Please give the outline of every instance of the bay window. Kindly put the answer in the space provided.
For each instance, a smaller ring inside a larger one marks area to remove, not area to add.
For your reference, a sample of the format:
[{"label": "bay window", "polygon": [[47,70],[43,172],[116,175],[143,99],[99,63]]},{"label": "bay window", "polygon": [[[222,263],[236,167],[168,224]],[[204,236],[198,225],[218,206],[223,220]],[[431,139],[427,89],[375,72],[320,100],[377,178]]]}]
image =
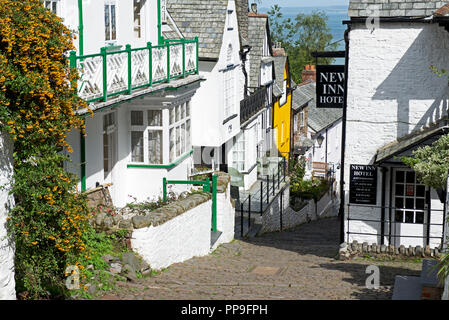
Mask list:
[{"label": "bay window", "polygon": [[115,163],[115,135],[116,125],[115,113],[113,112],[107,114],[103,116],[103,151],[104,173],[105,180],[110,174]]},{"label": "bay window", "polygon": [[245,137],[245,132],[241,132],[237,137],[234,137],[234,142],[232,155],[232,159],[233,165],[231,166],[242,173],[245,169],[245,142],[246,144]]},{"label": "bay window", "polygon": [[[131,162],[152,165],[158,165],[172,163],[178,158],[190,150],[191,150],[191,141],[190,102],[186,102],[166,110],[141,110],[131,111]],[[168,159],[164,159],[164,150],[166,153],[168,148]],[[165,116],[169,118],[164,121]],[[164,125],[165,122],[168,126]]]}]

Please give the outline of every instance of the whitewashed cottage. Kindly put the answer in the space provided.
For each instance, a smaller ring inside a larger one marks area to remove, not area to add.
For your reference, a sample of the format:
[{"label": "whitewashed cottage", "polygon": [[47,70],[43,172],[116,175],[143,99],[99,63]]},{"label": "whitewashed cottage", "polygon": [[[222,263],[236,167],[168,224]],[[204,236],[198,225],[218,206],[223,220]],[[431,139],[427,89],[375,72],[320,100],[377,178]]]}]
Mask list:
[{"label": "whitewashed cottage", "polygon": [[188,38],[198,37],[199,41],[198,65],[199,73],[205,80],[192,99],[191,117],[192,125],[192,133],[191,137],[195,152],[195,164],[199,167],[219,168],[226,172],[228,164],[233,162],[231,149],[234,143],[234,139],[240,132],[240,103],[244,95],[244,77],[242,69],[241,47],[237,14],[239,2],[232,0],[213,0],[209,1],[193,0],[168,0],[167,5],[167,11],[178,27],[182,35]]},{"label": "whitewashed cottage", "polygon": [[58,0],[45,1],[44,5],[61,17],[66,25],[77,33],[76,50],[69,57],[69,62],[80,70],[81,80],[78,84],[78,94],[87,101],[94,113],[92,118],[85,109],[80,112],[86,119],[86,136],[80,136],[80,132],[74,132],[68,137],[74,151],[71,155],[73,162],[66,167],[81,177],[80,189],[84,191],[100,185],[109,185],[114,206],[122,207],[134,199],[141,201],[162,196],[162,182],[164,177],[173,180],[187,180],[193,164],[192,133],[192,122],[193,98],[200,85],[201,78],[198,74],[198,39],[193,38],[185,39],[168,13],[166,0],[97,0],[93,1]]},{"label": "whitewashed cottage", "polygon": [[350,0],[347,49],[349,53],[346,126],[346,137],[344,167],[344,231],[342,240],[407,246],[429,246],[433,248],[442,244],[444,206],[439,196],[439,191],[420,184],[415,173],[401,162],[400,157],[411,154],[418,146],[429,145],[442,135],[448,133],[448,81],[446,77],[439,77],[430,69],[431,64],[441,69],[449,70],[449,19],[447,6],[441,8],[446,2],[432,0],[424,1],[409,1],[375,0],[368,2],[360,0]]},{"label": "whitewashed cottage", "polygon": [[228,170],[233,177],[234,185],[242,187],[247,190],[256,182],[261,171],[273,147],[273,131],[272,126],[274,70],[274,64],[272,56],[271,41],[268,16],[257,12],[257,6],[253,5],[248,14],[248,0],[240,1],[242,12],[239,20],[242,48],[245,59],[244,69],[245,81],[245,93],[244,98],[240,103],[240,123],[241,131],[234,139],[232,150],[232,161]]}]

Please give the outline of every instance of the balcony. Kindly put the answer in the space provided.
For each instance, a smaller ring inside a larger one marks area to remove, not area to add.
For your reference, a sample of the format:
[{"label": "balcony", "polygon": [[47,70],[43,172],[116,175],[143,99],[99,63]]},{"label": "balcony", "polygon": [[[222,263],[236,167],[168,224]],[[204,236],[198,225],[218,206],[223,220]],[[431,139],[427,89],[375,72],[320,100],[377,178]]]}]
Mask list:
[{"label": "balcony", "polygon": [[240,102],[240,112],[241,124],[245,123],[261,110],[265,108],[268,100],[268,92],[267,87],[262,87],[246,98]]},{"label": "balcony", "polygon": [[162,45],[153,46],[150,42],[144,48],[132,48],[128,44],[125,50],[108,52],[106,48],[102,48],[100,53],[81,56],[77,56],[73,50],[70,54],[69,59],[71,68],[77,68],[80,76],[77,89],[78,95],[89,103],[108,100],[108,98],[120,95],[131,95],[134,90],[151,87],[159,83],[167,83],[174,79],[183,78],[191,74],[198,74],[198,37],[194,40],[183,40],[169,41]]}]

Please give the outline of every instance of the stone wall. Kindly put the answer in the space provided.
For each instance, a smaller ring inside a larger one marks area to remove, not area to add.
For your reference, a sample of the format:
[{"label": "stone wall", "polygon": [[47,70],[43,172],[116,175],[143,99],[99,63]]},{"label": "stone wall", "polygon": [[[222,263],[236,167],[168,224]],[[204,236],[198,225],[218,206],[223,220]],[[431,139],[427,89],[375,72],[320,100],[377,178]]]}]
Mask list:
[{"label": "stone wall", "polygon": [[230,176],[223,173],[218,173],[217,186],[217,229],[221,234],[217,241],[212,245],[211,240],[212,216],[212,197],[210,193],[199,192],[188,196],[184,199],[172,203],[166,206],[143,215],[134,216],[130,220],[124,219],[113,226],[117,229],[129,229],[132,233],[130,243],[131,248],[137,253],[154,269],[161,269],[169,266],[174,263],[182,262],[196,256],[205,256],[214,250],[219,244],[231,242],[234,238],[235,206],[230,195]]},{"label": "stone wall", "polygon": [[14,203],[13,198],[9,194],[13,173],[13,168],[11,156],[13,146],[0,131],[0,214],[0,300],[11,300],[16,299],[14,272],[14,247],[7,236],[7,232],[5,224],[9,209]]},{"label": "stone wall", "polygon": [[369,255],[383,255],[403,257],[414,257],[423,258],[430,257],[438,259],[441,257],[441,247],[432,248],[429,246],[421,247],[423,246],[412,246],[406,247],[403,245],[396,247],[393,245],[380,245],[376,243],[369,244],[368,242],[360,243],[356,240],[351,243],[344,243],[340,246],[339,253],[339,260],[346,260],[351,259],[358,256]]}]

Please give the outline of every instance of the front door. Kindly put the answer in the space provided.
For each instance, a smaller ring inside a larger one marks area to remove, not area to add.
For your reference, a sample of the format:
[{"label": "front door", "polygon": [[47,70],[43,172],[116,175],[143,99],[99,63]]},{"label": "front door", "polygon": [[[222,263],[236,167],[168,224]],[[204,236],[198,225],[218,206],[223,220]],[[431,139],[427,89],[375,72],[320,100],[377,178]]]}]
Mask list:
[{"label": "front door", "polygon": [[424,246],[425,242],[426,230],[425,225],[427,221],[428,205],[426,199],[427,189],[425,185],[418,183],[415,172],[411,170],[403,169],[395,169],[394,174],[394,188],[393,192],[394,222],[392,229],[395,236],[393,239],[395,246],[405,245],[406,247],[411,246]]}]

